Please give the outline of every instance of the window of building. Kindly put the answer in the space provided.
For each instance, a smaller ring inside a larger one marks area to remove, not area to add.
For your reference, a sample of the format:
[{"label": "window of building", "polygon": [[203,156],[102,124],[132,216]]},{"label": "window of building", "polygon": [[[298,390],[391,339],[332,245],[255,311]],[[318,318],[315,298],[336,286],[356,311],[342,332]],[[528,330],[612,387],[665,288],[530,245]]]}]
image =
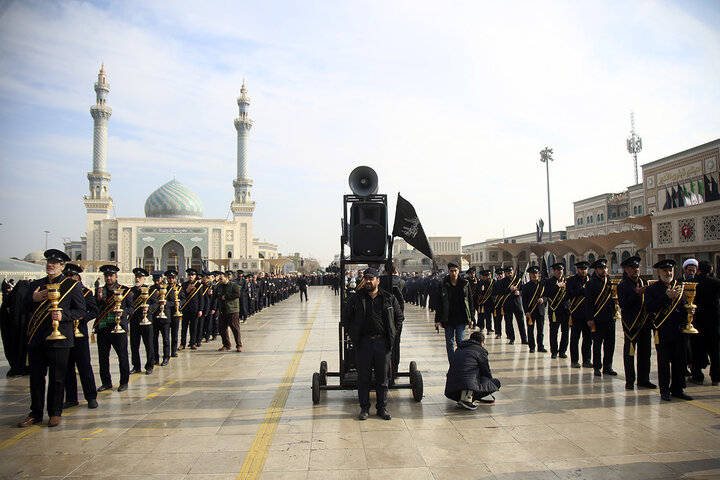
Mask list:
[{"label": "window of building", "polygon": [[638,214],[643,214],[643,209],[642,205],[638,205]]}]

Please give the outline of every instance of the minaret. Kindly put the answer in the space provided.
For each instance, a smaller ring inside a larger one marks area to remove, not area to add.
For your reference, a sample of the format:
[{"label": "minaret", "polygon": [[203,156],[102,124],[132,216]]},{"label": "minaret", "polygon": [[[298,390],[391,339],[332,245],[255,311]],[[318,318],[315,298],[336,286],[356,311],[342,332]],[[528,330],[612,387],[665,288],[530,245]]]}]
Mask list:
[{"label": "minaret", "polygon": [[86,175],[89,181],[90,195],[83,196],[86,209],[87,240],[85,260],[103,260],[100,247],[101,241],[101,226],[102,220],[110,218],[110,213],[113,208],[113,201],[109,194],[109,185],[111,177],[107,170],[107,158],[106,154],[107,146],[108,121],[112,113],[111,108],[107,106],[107,96],[110,90],[103,64],[99,72],[97,83],[93,86],[96,93],[96,104],[90,107],[90,112],[94,121],[93,144],[93,170]]},{"label": "minaret", "polygon": [[234,120],[234,124],[237,131],[237,178],[233,182],[235,197],[231,205],[231,210],[235,218],[242,217],[252,217],[255,205],[251,198],[252,181],[249,177],[248,170],[249,157],[248,152],[248,144],[249,132],[252,127],[252,120],[248,117],[248,113],[250,102],[244,80],[243,81],[240,98],[238,97],[237,102],[239,109],[239,117]]},{"label": "minaret", "polygon": [[90,107],[90,112],[94,122],[93,147],[93,170],[87,174],[89,182],[90,195],[85,197],[85,203],[88,210],[103,210],[109,212],[112,208],[113,203],[109,195],[109,185],[111,176],[107,171],[107,157],[106,153],[107,147],[108,122],[113,110],[105,104],[110,90],[103,64],[98,75],[98,80],[94,87],[96,94],[96,104]]}]

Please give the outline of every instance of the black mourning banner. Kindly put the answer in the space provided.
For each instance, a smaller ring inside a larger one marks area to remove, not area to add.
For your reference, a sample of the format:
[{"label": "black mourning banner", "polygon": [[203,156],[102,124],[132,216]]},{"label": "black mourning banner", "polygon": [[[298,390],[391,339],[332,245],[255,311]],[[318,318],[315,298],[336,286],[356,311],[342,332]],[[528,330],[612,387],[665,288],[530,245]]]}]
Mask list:
[{"label": "black mourning banner", "polygon": [[406,200],[399,194],[398,195],[394,224],[392,233],[393,237],[398,237],[403,238],[406,242],[431,259],[433,259],[433,254],[429,242],[414,208],[411,203]]}]

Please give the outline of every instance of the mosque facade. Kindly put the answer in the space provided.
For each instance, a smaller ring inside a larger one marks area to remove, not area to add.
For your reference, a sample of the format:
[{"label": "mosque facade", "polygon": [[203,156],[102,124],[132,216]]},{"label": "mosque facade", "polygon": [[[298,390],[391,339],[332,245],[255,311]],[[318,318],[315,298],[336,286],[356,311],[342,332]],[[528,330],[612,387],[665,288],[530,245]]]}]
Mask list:
[{"label": "mosque facade", "polygon": [[258,271],[263,269],[263,259],[278,258],[277,245],[259,241],[253,237],[253,216],[255,204],[252,198],[252,181],[249,175],[248,143],[252,120],[248,117],[250,102],[244,80],[238,100],[239,116],[234,121],[237,134],[237,176],[233,182],[234,198],[230,205],[231,219],[204,219],[202,201],[188,187],[174,178],[150,194],[145,201],[145,218],[113,217],[113,200],[110,194],[111,177],[107,163],[107,145],[108,125],[113,110],[106,104],[110,88],[103,65],[95,82],[96,104],[89,109],[94,122],[93,143],[93,169],[88,173],[89,193],[83,199],[86,210],[86,236],[79,241],[67,241],[64,249],[73,258],[89,266],[102,262],[116,263],[124,273],[141,266],[148,270],[164,270],[175,268],[181,271],[187,268],[226,268]]}]

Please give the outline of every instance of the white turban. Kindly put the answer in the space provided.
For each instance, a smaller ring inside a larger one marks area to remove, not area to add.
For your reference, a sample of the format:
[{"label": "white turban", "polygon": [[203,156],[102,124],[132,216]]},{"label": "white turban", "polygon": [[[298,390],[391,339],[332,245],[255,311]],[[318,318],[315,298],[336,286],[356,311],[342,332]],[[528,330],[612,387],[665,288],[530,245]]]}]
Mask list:
[{"label": "white turban", "polygon": [[685,260],[683,264],[683,269],[687,267],[689,265],[693,265],[696,267],[698,267],[698,262],[697,260],[693,258],[688,258],[690,259]]}]

